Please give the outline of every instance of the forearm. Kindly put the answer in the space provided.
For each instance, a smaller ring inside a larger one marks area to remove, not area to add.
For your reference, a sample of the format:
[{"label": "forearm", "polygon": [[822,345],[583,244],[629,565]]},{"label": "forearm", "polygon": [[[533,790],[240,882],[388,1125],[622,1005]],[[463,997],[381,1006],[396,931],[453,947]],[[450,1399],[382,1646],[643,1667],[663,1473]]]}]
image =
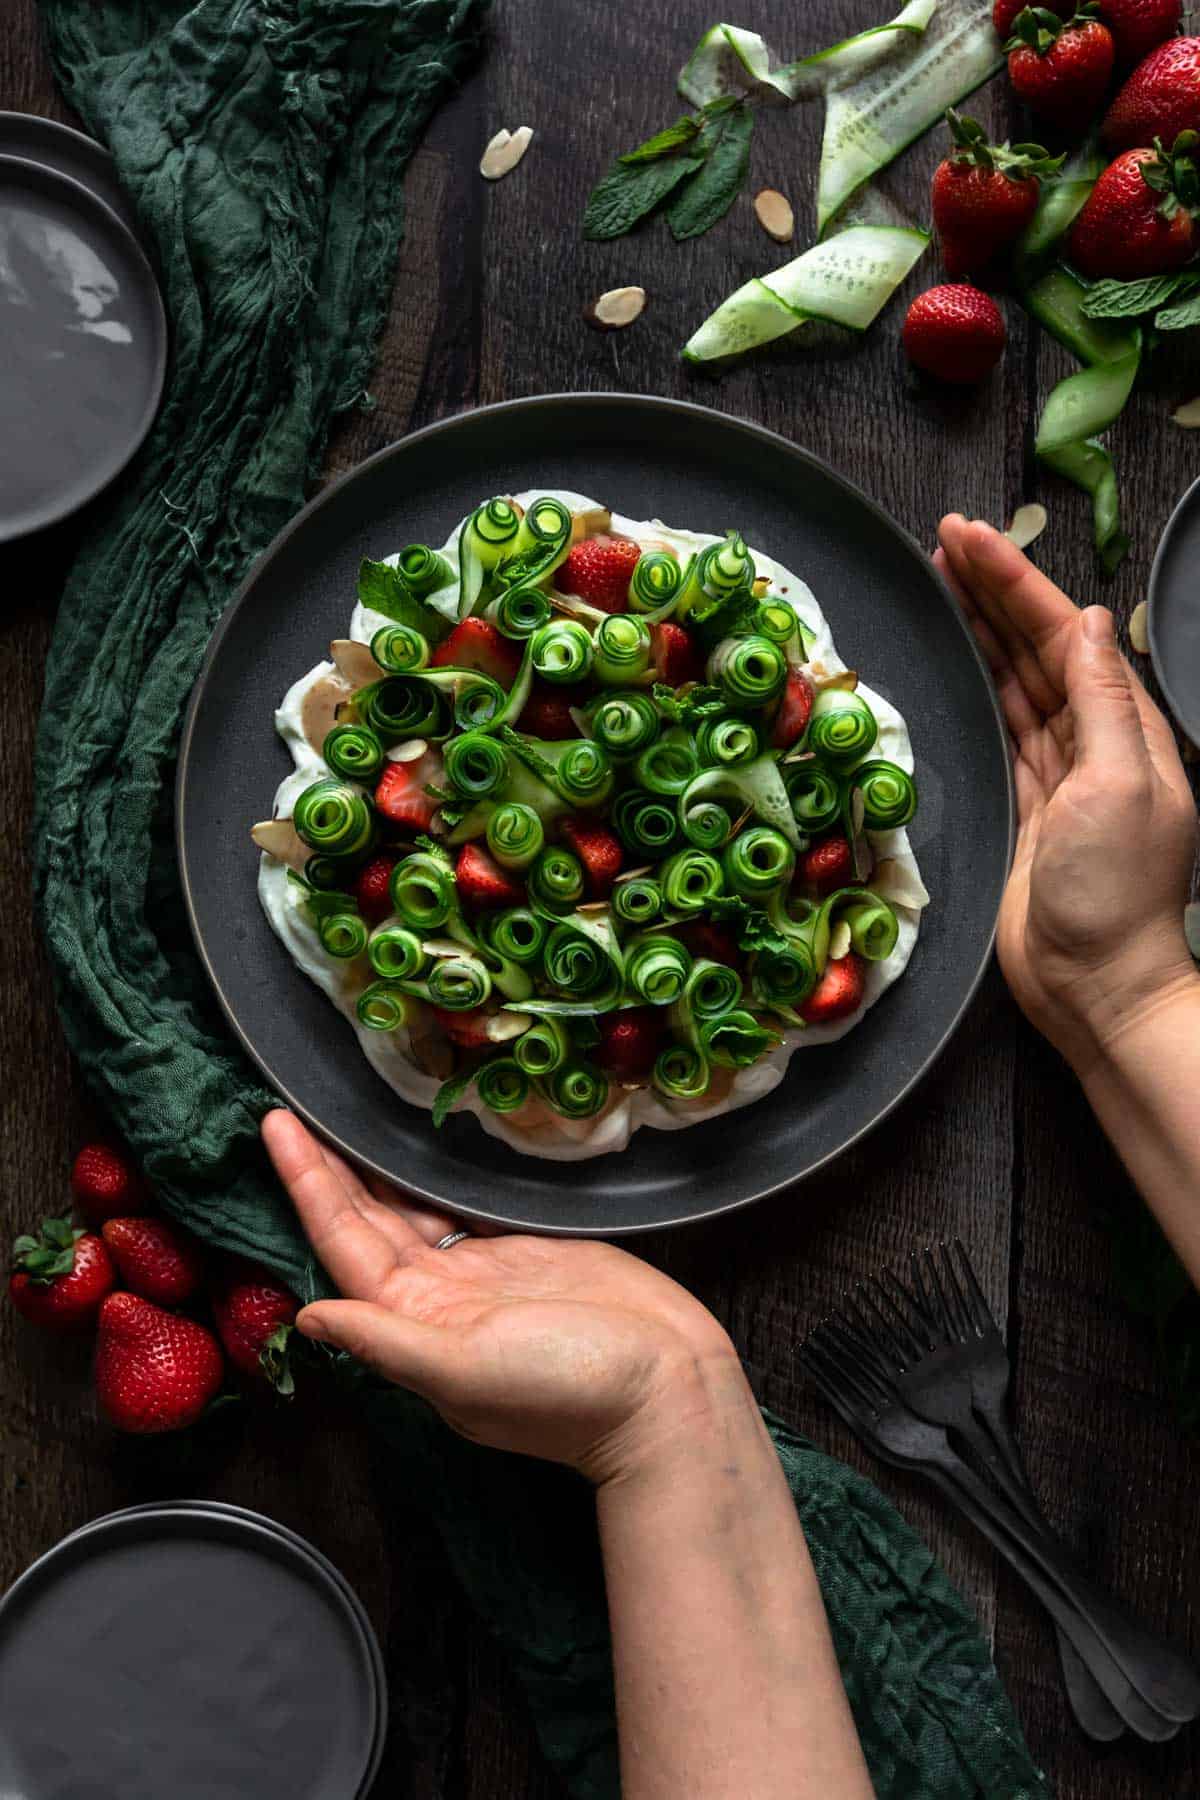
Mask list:
[{"label": "forearm", "polygon": [[873,1794],[837,1666],[817,1581],[786,1482],[743,1373],[731,1357],[726,1365],[704,1370],[680,1397],[675,1418],[654,1435],[652,1449],[598,1489],[598,1512],[612,1625],[624,1800],[742,1800],[817,1800],[860,1800]]},{"label": "forearm", "polygon": [[1088,1099],[1136,1184],[1195,1283],[1200,1287],[1200,975],[1193,975],[1172,988],[1112,1035],[1081,1073]]}]

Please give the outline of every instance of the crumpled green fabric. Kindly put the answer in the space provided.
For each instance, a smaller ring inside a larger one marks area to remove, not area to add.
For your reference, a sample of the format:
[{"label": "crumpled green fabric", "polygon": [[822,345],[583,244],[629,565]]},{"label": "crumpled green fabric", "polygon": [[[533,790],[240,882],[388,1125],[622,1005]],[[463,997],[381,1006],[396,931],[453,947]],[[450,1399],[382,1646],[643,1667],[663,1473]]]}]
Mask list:
[{"label": "crumpled green fabric", "polygon": [[[179,722],[210,631],[241,572],[303,501],[335,413],[362,396],[391,288],[404,167],[431,109],[474,49],[484,0],[44,0],[44,17],[59,79],[86,124],[110,145],[158,262],[174,335],[171,379],[156,430],[87,541],[62,597],[37,745],[36,890],[68,1038],[85,1074],[140,1156],[166,1207],[211,1243],[257,1255],[308,1297],[324,1283],[257,1146],[257,1121],[271,1100],[224,1031],[186,932],[171,845],[171,793]],[[891,1800],[1023,1800],[1045,1793],[971,1616],[928,1551],[870,1485],[773,1421],[772,1428],[821,1576],[848,1689],[879,1793]],[[546,1751],[579,1800],[609,1800],[618,1790],[606,1617],[590,1496],[567,1472],[467,1446],[418,1403],[359,1375],[362,1404],[395,1443],[407,1495],[428,1505],[465,1587],[522,1676]]]}]

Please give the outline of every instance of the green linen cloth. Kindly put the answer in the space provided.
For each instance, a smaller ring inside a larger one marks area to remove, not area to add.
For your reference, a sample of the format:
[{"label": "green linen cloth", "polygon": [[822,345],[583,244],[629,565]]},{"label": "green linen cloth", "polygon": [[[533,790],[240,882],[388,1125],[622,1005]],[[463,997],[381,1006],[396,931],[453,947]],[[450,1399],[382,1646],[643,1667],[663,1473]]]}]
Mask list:
[{"label": "green linen cloth", "polygon": [[[322,1287],[290,1210],[260,1157],[256,1125],[270,1098],[224,1032],[185,929],[171,843],[171,786],[180,718],[210,631],[243,570],[303,501],[335,413],[363,395],[390,289],[401,216],[401,174],[431,110],[475,46],[483,0],[44,0],[44,19],[61,86],[88,126],[109,144],[157,258],[174,335],[170,382],[156,430],[87,541],[62,597],[37,745],[36,889],[67,1035],[86,1076],[139,1155],[169,1210],[209,1242],[259,1257],[308,1297]],[[891,1800],[1017,1800],[1044,1792],[972,1618],[927,1550],[868,1483],[771,1422],[822,1580],[845,1678],[879,1793]],[[590,1496],[567,1472],[469,1447],[412,1399],[364,1379],[362,1399],[401,1457],[406,1494],[429,1507],[470,1597],[513,1658],[549,1756],[580,1800],[605,1800],[618,1792],[607,1624]]]}]

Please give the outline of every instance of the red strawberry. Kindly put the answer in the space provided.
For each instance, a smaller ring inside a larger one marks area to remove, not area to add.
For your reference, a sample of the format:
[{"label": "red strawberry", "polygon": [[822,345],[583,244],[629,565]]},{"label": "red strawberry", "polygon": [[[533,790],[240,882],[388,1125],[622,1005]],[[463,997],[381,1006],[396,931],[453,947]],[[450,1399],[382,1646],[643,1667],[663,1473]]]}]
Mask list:
[{"label": "red strawberry", "polygon": [[146,1210],[148,1199],[143,1182],[126,1154],[109,1143],[95,1142],[84,1146],[77,1155],[71,1171],[70,1182],[79,1211],[87,1224],[98,1228],[107,1218],[125,1216]]},{"label": "red strawberry", "polygon": [[[1013,26],[1018,15],[1029,4],[1029,0],[994,0],[992,16],[994,28],[1003,42],[1012,35]],[[1047,0],[1047,9],[1065,20],[1073,16],[1076,9],[1075,0]]]},{"label": "red strawberry", "polygon": [[1101,174],[1072,228],[1069,240],[1070,258],[1085,277],[1129,280],[1174,271],[1193,255],[1195,231],[1192,207],[1200,200],[1200,178],[1195,161],[1186,153],[1195,141],[1194,133],[1183,133],[1169,156],[1159,148],[1138,148],[1125,151]]},{"label": "red strawberry", "polygon": [[579,686],[558,686],[535,679],[528,699],[518,721],[518,729],[527,734],[547,740],[558,740],[578,737],[580,733],[569,709],[586,704],[587,690]]},{"label": "red strawberry", "polygon": [[735,936],[728,928],[706,920],[700,919],[681,926],[678,934],[693,957],[697,959],[704,958],[738,969],[742,967],[742,959]]},{"label": "red strawberry", "polygon": [[417,831],[427,831],[432,821],[438,804],[425,790],[424,757],[415,762],[387,761],[375,790],[374,803],[377,810],[389,822]]},{"label": "red strawberry", "polygon": [[377,924],[390,915],[393,909],[389,889],[390,877],[398,859],[387,855],[377,855],[365,864],[355,880],[353,891],[359,912],[369,924]]},{"label": "red strawberry", "polygon": [[19,1312],[31,1322],[56,1332],[71,1332],[91,1325],[106,1294],[113,1288],[116,1277],[111,1258],[101,1238],[73,1227],[69,1219],[44,1219],[39,1237],[20,1236],[13,1247],[17,1272],[10,1278],[10,1295]]},{"label": "red strawberry", "polygon": [[854,951],[836,961],[830,961],[812,994],[799,1008],[800,1015],[809,1024],[829,1023],[847,1017],[857,1011],[862,1002],[865,982],[865,963]]},{"label": "red strawberry", "polygon": [[1038,115],[1068,131],[1085,131],[1104,96],[1114,65],[1114,39],[1105,24],[1080,15],[1065,24],[1044,9],[1027,7],[1014,20],[1013,36],[1008,42],[1008,72],[1014,90]]},{"label": "red strawberry", "polygon": [[102,1229],[103,1239],[119,1271],[124,1286],[144,1298],[166,1307],[178,1306],[190,1297],[200,1285],[204,1265],[200,1247],[190,1235],[161,1219],[131,1217],[106,1221]]},{"label": "red strawberry", "polygon": [[644,1082],[648,1079],[662,1043],[663,1027],[658,1008],[647,1006],[627,1008],[601,1015],[597,1020],[601,1041],[593,1054],[597,1064],[616,1080],[625,1083]]},{"label": "red strawberry", "polygon": [[430,661],[432,667],[453,667],[478,671],[490,676],[506,688],[512,685],[522,661],[522,649],[486,619],[470,617],[456,625],[432,654]]},{"label": "red strawberry", "polygon": [[807,729],[814,700],[814,689],[810,679],[800,668],[789,667],[786,683],[774,720],[769,741],[772,748],[790,749],[802,738]]},{"label": "red strawberry", "polygon": [[160,1433],[190,1426],[203,1414],[222,1384],[224,1364],[220,1347],[210,1331],[186,1317],[167,1311],[136,1295],[121,1292],[108,1295],[100,1308],[95,1366],[95,1385],[101,1409],[115,1427],[133,1433]]},{"label": "red strawberry", "polygon": [[1020,234],[1037,208],[1040,176],[1054,172],[1064,159],[1048,157],[1038,145],[1022,145],[1015,151],[1007,145],[988,145],[982,127],[971,118],[960,118],[951,108],[946,115],[956,148],[936,169],[932,183],[932,216],[940,238],[942,257],[948,275],[981,274]]},{"label": "red strawberry", "polygon": [[459,896],[465,904],[480,909],[524,904],[526,896],[524,887],[495,861],[486,850],[474,843],[467,843],[460,852],[455,872]]},{"label": "red strawberry", "polygon": [[674,622],[666,621],[651,627],[652,657],[658,680],[668,686],[676,688],[688,682],[704,680],[704,665],[699,650],[686,628]]},{"label": "red strawberry", "polygon": [[584,818],[575,817],[562,820],[560,827],[562,837],[584,865],[588,898],[594,901],[604,900],[609,897],[613,883],[622,866],[623,853],[619,838],[608,828]]},{"label": "red strawberry", "polygon": [[612,613],[628,610],[628,590],[633,568],[641,554],[640,547],[629,539],[601,533],[574,545],[555,576],[555,584],[560,592],[577,596],[596,608]]},{"label": "red strawberry", "polygon": [[487,1027],[490,1020],[494,1015],[483,1007],[458,1011],[437,1007],[430,1008],[441,1030],[452,1043],[467,1049],[478,1049],[490,1046],[494,1041],[489,1037]]},{"label": "red strawberry", "polygon": [[237,1258],[223,1268],[212,1297],[214,1320],[227,1357],[236,1367],[248,1374],[266,1377],[283,1395],[294,1392],[294,1383],[288,1363],[287,1342],[299,1307],[295,1296],[271,1274],[254,1264]]},{"label": "red strawberry", "polygon": [[837,833],[821,839],[798,859],[795,880],[797,884],[814,887],[822,895],[830,893],[840,887],[852,884],[855,878],[854,861],[851,846],[845,834]]},{"label": "red strawberry", "polygon": [[1117,62],[1128,69],[1143,60],[1153,49],[1177,33],[1181,15],[1181,0],[1099,0],[1098,10],[1114,38]]},{"label": "red strawberry", "polygon": [[1002,355],[1007,337],[1002,315],[990,297],[977,288],[961,283],[937,286],[918,296],[911,304],[902,330],[902,343],[910,362],[934,378],[953,383],[975,383],[987,375]]},{"label": "red strawberry", "polygon": [[1103,122],[1102,135],[1111,149],[1119,150],[1153,143],[1156,138],[1171,145],[1183,130],[1200,129],[1200,36],[1190,36],[1171,39],[1151,52],[1132,72],[1113,100]]}]

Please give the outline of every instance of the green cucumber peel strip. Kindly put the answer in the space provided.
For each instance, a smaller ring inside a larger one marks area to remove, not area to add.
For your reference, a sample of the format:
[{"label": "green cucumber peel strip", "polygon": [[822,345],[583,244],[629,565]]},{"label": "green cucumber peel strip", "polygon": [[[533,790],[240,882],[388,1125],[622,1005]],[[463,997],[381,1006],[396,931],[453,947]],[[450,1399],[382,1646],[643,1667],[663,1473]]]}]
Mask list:
[{"label": "green cucumber peel strip", "polygon": [[783,780],[774,756],[765,755],[740,768],[710,768],[697,775],[679,797],[679,812],[681,821],[696,800],[707,796],[717,799],[733,799],[752,806],[760,821],[777,828],[798,851],[803,846]]},{"label": "green cucumber peel strip", "polygon": [[705,33],[678,77],[677,90],[694,105],[705,106],[737,92],[751,92],[762,98],[787,104],[820,92],[830,81],[858,74],[895,48],[895,33],[919,34],[924,31],[936,8],[937,0],[910,0],[895,19],[786,65],[779,66],[759,33],[721,22]]}]

